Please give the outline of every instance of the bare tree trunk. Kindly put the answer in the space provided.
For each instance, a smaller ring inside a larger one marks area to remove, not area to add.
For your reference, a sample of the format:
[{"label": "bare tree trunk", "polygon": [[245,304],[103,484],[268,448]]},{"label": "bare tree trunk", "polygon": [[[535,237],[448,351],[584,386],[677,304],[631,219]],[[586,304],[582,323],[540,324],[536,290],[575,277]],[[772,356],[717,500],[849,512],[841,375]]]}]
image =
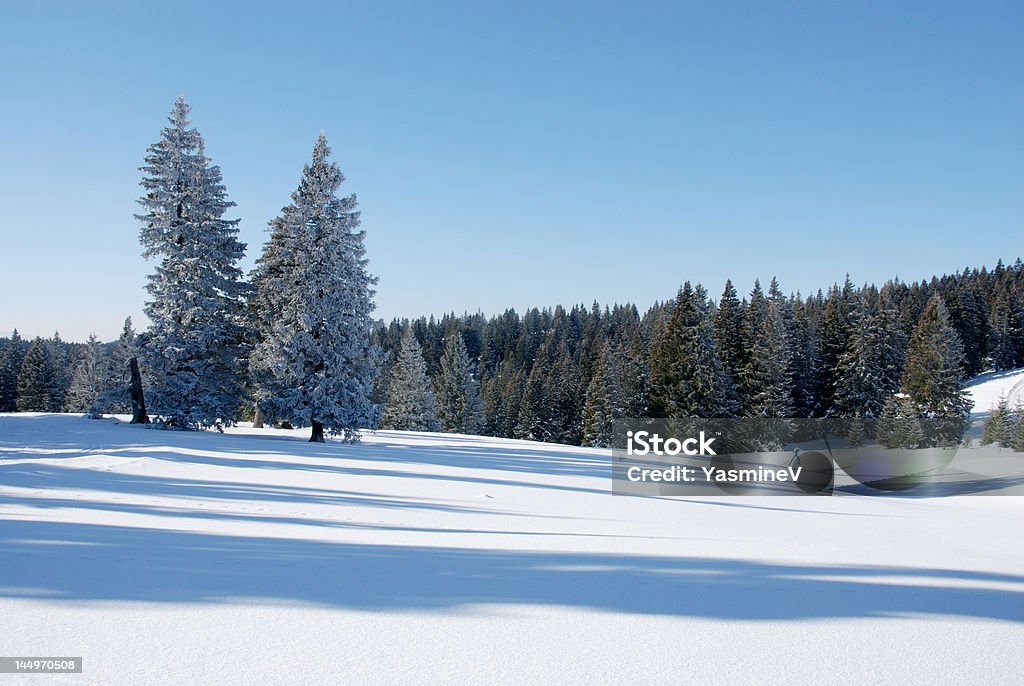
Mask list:
[{"label": "bare tree trunk", "polygon": [[263,414],[260,406],[258,402],[255,405],[253,421],[253,428],[264,428]]},{"label": "bare tree trunk", "polygon": [[323,443],[325,442],[324,433],[324,428],[321,422],[314,420],[312,422],[312,435],[308,442],[316,442]]},{"label": "bare tree trunk", "polygon": [[131,378],[130,385],[130,395],[132,407],[132,419],[130,423],[135,424],[145,424],[150,422],[146,409],[143,390],[141,375],[136,357],[132,357],[129,362]]}]

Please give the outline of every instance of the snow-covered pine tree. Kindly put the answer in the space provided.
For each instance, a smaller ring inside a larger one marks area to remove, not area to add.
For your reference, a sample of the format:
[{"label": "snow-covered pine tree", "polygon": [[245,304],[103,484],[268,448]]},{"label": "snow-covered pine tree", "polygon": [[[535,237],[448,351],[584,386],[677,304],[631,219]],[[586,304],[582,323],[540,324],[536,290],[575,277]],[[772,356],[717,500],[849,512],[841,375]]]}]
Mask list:
[{"label": "snow-covered pine tree", "polygon": [[0,350],[0,412],[13,412],[17,410],[18,386],[18,378],[25,352],[25,345],[16,328]]},{"label": "snow-covered pine tree", "polygon": [[550,339],[556,349],[552,351],[553,363],[541,371],[546,371],[546,395],[550,410],[549,420],[550,440],[561,444],[579,445],[582,439],[582,409],[585,391],[579,368],[563,336]]},{"label": "snow-covered pine tree", "polygon": [[839,360],[848,347],[852,329],[851,318],[855,289],[848,274],[841,289],[838,285],[833,285],[824,301],[817,330],[820,360],[819,371],[817,375],[818,387],[815,393],[818,405],[815,415],[820,416],[832,416],[836,413],[833,408],[836,388],[836,379],[839,368]]},{"label": "snow-covered pine tree", "polygon": [[75,366],[72,353],[68,343],[64,342],[59,333],[55,332],[52,338],[48,341],[50,364],[52,371],[52,378],[51,403],[49,411],[54,412],[59,412],[63,411],[67,392],[70,385],[73,372]]},{"label": "snow-covered pine tree", "polygon": [[963,373],[963,350],[957,334],[949,322],[945,307],[940,296],[934,295],[929,300],[911,336],[907,352],[906,363],[901,382],[901,390],[911,398],[922,417],[955,417],[966,418],[970,409],[970,399],[962,389]]},{"label": "snow-covered pine tree", "polygon": [[696,290],[687,281],[680,290],[665,326],[652,347],[650,366],[650,400],[652,416],[672,418],[695,417],[715,418],[736,416],[739,407],[734,387],[719,358],[703,289],[698,285]]},{"label": "snow-covered pine tree", "polygon": [[1013,415],[1010,408],[1009,401],[1005,394],[1001,394],[996,406],[991,411],[984,423],[981,444],[986,445],[995,443],[1003,447],[1011,447],[1016,427]]},{"label": "snow-covered pine tree", "polygon": [[793,417],[791,386],[791,356],[789,338],[780,304],[773,299],[766,306],[764,322],[754,329],[755,334],[748,364],[743,375],[743,385],[748,391],[745,413],[749,416],[775,418]]},{"label": "snow-covered pine tree", "polygon": [[793,333],[791,341],[791,364],[793,383],[791,394],[793,403],[794,417],[814,417],[818,407],[816,392],[820,386],[820,357],[819,342],[815,325],[813,308],[818,304],[813,298],[801,303],[798,295],[794,308]]},{"label": "snow-covered pine tree", "polygon": [[887,401],[877,425],[876,437],[880,442],[890,448],[919,448],[926,439],[926,431],[920,420],[920,414],[916,405],[910,396],[901,392],[892,395]]},{"label": "snow-covered pine tree", "polygon": [[80,360],[73,373],[71,382],[65,398],[64,411],[86,413],[95,418],[101,415],[100,402],[106,379],[106,368],[104,356],[100,348],[98,339],[95,334],[90,334],[89,338]]},{"label": "snow-covered pine tree", "polygon": [[1016,452],[1024,452],[1024,405],[1019,399],[1014,408],[1012,419],[1012,429],[1010,435],[1010,447]]},{"label": "snow-covered pine tree", "polygon": [[724,368],[734,385],[738,383],[750,355],[744,328],[744,311],[731,280],[727,280],[713,319],[713,329],[718,350]]},{"label": "snow-covered pine tree", "polygon": [[1019,295],[1004,289],[997,292],[990,313],[991,336],[989,342],[992,367],[997,371],[1013,368],[1024,359],[1024,303]]},{"label": "snow-covered pine tree", "polygon": [[228,200],[220,169],[206,156],[203,138],[188,120],[189,105],[179,96],[158,142],[148,147],[141,184],[146,192],[139,201],[146,213],[135,216],[141,222],[140,237],[144,258],[160,260],[146,287],[151,299],[144,306],[151,323],[142,348],[149,408],[169,425],[182,428],[221,427],[234,421],[240,408],[247,336],[242,321],[247,290],[238,262],[243,258],[246,245],[237,239],[239,219],[224,219],[224,214],[236,204]]},{"label": "snow-covered pine tree", "polygon": [[129,392],[130,379],[129,364],[130,358],[138,356],[138,347],[136,341],[136,336],[131,317],[127,317],[118,340],[105,361],[103,388],[100,395],[99,402],[100,411],[105,412],[123,414],[130,413],[132,409]]},{"label": "snow-covered pine tree", "polygon": [[486,435],[514,438],[524,387],[522,373],[510,359],[498,363],[493,376],[487,380],[484,396],[484,431]]},{"label": "snow-covered pine tree", "polygon": [[23,360],[18,377],[18,385],[17,410],[24,412],[48,412],[53,411],[54,372],[50,355],[50,345],[41,338],[36,338],[31,345]]},{"label": "snow-covered pine tree", "polygon": [[901,352],[905,340],[898,329],[895,314],[881,297],[874,293],[871,303],[863,296],[855,306],[852,316],[853,325],[847,348],[839,359],[835,385],[835,397],[832,412],[834,416],[875,418],[880,417],[888,398],[899,389],[901,365]]},{"label": "snow-covered pine tree", "polygon": [[453,329],[447,338],[441,358],[437,384],[438,415],[441,429],[446,432],[466,434],[479,434],[482,422],[482,406],[479,387],[473,372],[473,365],[470,359],[461,333]]},{"label": "snow-covered pine tree", "polygon": [[400,346],[388,385],[387,402],[381,424],[382,428],[396,430],[421,431],[437,431],[439,427],[435,396],[431,386],[421,348],[410,328],[406,327],[403,333]]},{"label": "snow-covered pine tree", "polygon": [[370,400],[380,358],[371,341],[374,278],[368,274],[363,231],[357,231],[359,224],[356,195],[336,196],[344,177],[337,165],[329,160],[330,148],[322,132],[313,148],[312,161],[306,165],[291,202],[270,225],[271,234],[253,276],[255,291],[251,307],[258,323],[257,341],[250,362],[258,401],[266,417],[312,428],[310,441],[324,442],[324,431],[340,435],[346,442],[358,441],[360,428],[376,427],[380,409]]},{"label": "snow-covered pine tree", "polygon": [[583,434],[582,445],[596,447],[610,447],[612,439],[612,421],[621,418],[625,415],[622,382],[620,375],[619,351],[606,340],[599,352],[599,357],[590,382],[587,387],[586,400],[583,412]]},{"label": "snow-covered pine tree", "polygon": [[550,401],[547,395],[547,384],[540,365],[535,364],[524,384],[515,422],[514,437],[520,439],[547,442],[552,439],[550,418],[552,413]]},{"label": "snow-covered pine tree", "polygon": [[622,387],[622,396],[624,416],[633,417],[643,417],[648,415],[649,409],[649,369],[648,364],[649,356],[639,326],[637,326],[627,341],[620,346],[619,369],[619,376]]}]

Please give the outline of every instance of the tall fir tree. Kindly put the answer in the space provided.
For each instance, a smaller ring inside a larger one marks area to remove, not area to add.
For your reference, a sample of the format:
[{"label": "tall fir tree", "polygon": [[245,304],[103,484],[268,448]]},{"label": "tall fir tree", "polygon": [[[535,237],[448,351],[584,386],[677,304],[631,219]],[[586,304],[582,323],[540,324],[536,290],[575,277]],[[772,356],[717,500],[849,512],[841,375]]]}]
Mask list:
[{"label": "tall fir tree", "polygon": [[606,341],[599,352],[598,362],[595,368],[590,382],[587,387],[586,398],[583,414],[583,445],[594,447],[610,447],[612,439],[612,422],[625,416],[625,404],[622,380],[620,376],[620,353],[614,346]]},{"label": "tall fir tree", "polygon": [[764,321],[755,330],[748,366],[744,371],[744,382],[748,395],[745,412],[748,416],[775,418],[793,417],[793,406],[791,390],[791,368],[792,364],[789,339],[781,303],[773,299],[767,305]]},{"label": "tall fir tree", "polygon": [[852,312],[855,289],[848,275],[841,288],[834,284],[823,304],[818,332],[820,361],[818,377],[818,388],[815,393],[817,404],[815,416],[831,416],[835,414],[836,384],[840,366],[839,361],[849,346],[849,341],[852,331]]},{"label": "tall fir tree", "polygon": [[793,334],[791,341],[791,364],[793,384],[791,394],[794,416],[801,417],[814,417],[819,405],[816,394],[820,386],[820,352],[814,313],[815,301],[810,299],[806,302],[801,302],[798,296],[794,309]]},{"label": "tall fir tree", "polygon": [[998,371],[1011,369],[1024,364],[1024,305],[1019,294],[1015,294],[1008,289],[1004,288],[999,290],[994,298],[989,319],[991,328],[990,347],[991,366]]},{"label": "tall fir tree", "polygon": [[306,165],[291,202],[271,224],[271,236],[253,274],[255,292],[252,304],[259,331],[250,364],[259,403],[266,417],[312,427],[310,441],[323,442],[325,430],[338,435],[345,441],[357,441],[360,428],[374,428],[379,420],[379,408],[371,399],[380,358],[371,340],[374,285],[377,279],[368,274],[364,243],[365,232],[357,230],[360,222],[355,195],[337,197],[344,177],[337,165],[328,159],[331,151],[323,132],[314,146],[311,162]]},{"label": "tall fir tree", "polygon": [[1015,429],[1015,418],[1011,410],[1008,398],[1003,393],[984,422],[981,445],[997,444],[1002,447],[1012,447]]},{"label": "tall fir tree", "polygon": [[95,334],[90,334],[89,338],[82,356],[72,375],[72,379],[65,397],[64,408],[66,412],[86,413],[94,417],[101,416],[101,396],[104,389],[106,368],[104,356],[100,348],[98,339]]},{"label": "tall fir tree", "polygon": [[680,291],[663,330],[652,348],[650,364],[651,381],[650,394],[652,416],[670,418],[693,417],[719,418],[735,416],[739,409],[734,387],[719,358],[705,299],[701,288],[694,289],[687,281]]},{"label": "tall fir tree", "polygon": [[738,372],[734,380],[743,413],[748,415],[755,396],[759,390],[749,377],[749,369],[751,365],[751,358],[756,341],[761,337],[763,329],[767,326],[768,318],[768,301],[763,292],[759,279],[755,279],[749,298],[743,309],[742,339],[744,351],[742,356],[743,366]]},{"label": "tall fir tree", "polygon": [[179,96],[158,141],[148,148],[141,184],[146,192],[139,201],[145,212],[136,216],[141,223],[140,236],[144,258],[160,260],[146,287],[150,297],[144,309],[151,322],[143,344],[145,375],[149,385],[147,399],[151,410],[162,417],[167,425],[184,428],[221,427],[234,421],[240,408],[247,336],[242,324],[246,289],[238,263],[243,257],[246,245],[237,239],[239,220],[225,219],[224,214],[236,204],[228,200],[220,169],[206,156],[203,138],[189,123],[189,105]]},{"label": "tall fir tree", "polygon": [[122,331],[110,354],[106,359],[105,364],[103,388],[100,395],[99,402],[100,411],[121,414],[131,413],[132,409],[129,391],[130,379],[129,362],[131,358],[138,357],[139,352],[136,340],[136,336],[131,317],[127,317],[123,325]]},{"label": "tall fir tree", "polygon": [[900,390],[912,400],[921,416],[928,417],[954,417],[967,418],[971,404],[969,397],[962,389],[963,373],[963,349],[958,336],[949,321],[946,309],[939,294],[930,298],[910,338]]},{"label": "tall fir tree", "polygon": [[47,342],[52,373],[51,403],[49,411],[54,412],[63,412],[66,397],[71,381],[75,365],[72,351],[68,343],[64,342],[59,333],[55,332],[53,336]]},{"label": "tall fir tree", "polygon": [[887,401],[891,395],[899,390],[903,341],[894,314],[881,297],[876,295],[872,304],[864,299],[855,307],[851,332],[846,350],[839,359],[836,376],[833,415],[838,416],[875,418],[880,417]]},{"label": "tall fir tree", "polygon": [[738,383],[749,359],[749,349],[747,345],[747,337],[744,332],[744,312],[736,290],[731,281],[727,280],[713,319],[713,327],[716,343],[723,366],[734,385]]},{"label": "tall fir tree", "polygon": [[0,349],[0,412],[15,412],[18,408],[18,377],[26,351],[24,342],[15,328],[10,337]]},{"label": "tall fir tree", "polygon": [[437,383],[438,414],[441,429],[446,432],[465,434],[476,434],[480,432],[482,421],[482,410],[479,386],[474,374],[473,367],[461,333],[453,330],[447,338],[441,358]]},{"label": "tall fir tree", "polygon": [[36,338],[31,345],[22,362],[18,378],[18,385],[17,410],[24,412],[49,412],[54,410],[54,371],[51,358],[51,348],[46,341],[40,338]]},{"label": "tall fir tree", "polygon": [[1015,406],[1012,414],[1011,429],[1009,433],[1009,447],[1016,452],[1024,452],[1024,405],[1019,399]]},{"label": "tall fir tree", "polygon": [[440,426],[437,413],[436,398],[431,386],[421,347],[409,328],[405,328],[388,386],[387,401],[381,423],[382,428],[396,430],[421,431],[437,431]]},{"label": "tall fir tree", "polygon": [[514,437],[520,439],[547,442],[552,440],[552,429],[550,421],[552,412],[550,400],[547,394],[547,384],[541,365],[534,365],[524,384],[519,405],[514,432]]}]

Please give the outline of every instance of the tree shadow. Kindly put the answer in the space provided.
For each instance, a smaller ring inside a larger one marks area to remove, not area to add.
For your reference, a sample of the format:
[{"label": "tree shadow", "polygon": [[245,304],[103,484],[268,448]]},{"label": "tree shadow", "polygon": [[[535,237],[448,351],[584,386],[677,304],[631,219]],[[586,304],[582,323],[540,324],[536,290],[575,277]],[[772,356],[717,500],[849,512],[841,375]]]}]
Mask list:
[{"label": "tree shadow", "polygon": [[442,611],[480,605],[548,605],[640,614],[735,620],[784,620],[885,617],[924,614],[1024,622],[1024,591],[1007,589],[1008,584],[1024,588],[1024,576],[926,568],[795,565],[724,559],[353,544],[235,536],[100,525],[8,520],[0,522],[0,597],[35,598],[62,601],[130,601],[208,603],[260,600],[305,603],[367,611]]}]

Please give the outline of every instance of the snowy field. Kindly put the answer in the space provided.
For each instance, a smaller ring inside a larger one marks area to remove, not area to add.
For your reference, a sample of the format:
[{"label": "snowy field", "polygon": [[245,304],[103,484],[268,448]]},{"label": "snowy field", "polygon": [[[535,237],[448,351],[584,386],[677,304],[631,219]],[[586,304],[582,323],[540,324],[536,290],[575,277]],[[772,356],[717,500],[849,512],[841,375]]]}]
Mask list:
[{"label": "snowy field", "polygon": [[798,684],[1019,683],[1024,669],[1024,499],[1017,497],[874,497],[844,492],[830,498],[637,498],[609,496],[608,461],[603,451],[453,435],[380,432],[356,446],[308,444],[305,431],[234,429],[227,434],[167,432],[66,415],[0,415],[0,656],[84,656],[83,674],[4,676],[3,683],[112,684],[284,683],[389,684],[631,684],[672,683]]},{"label": "snowy field", "polygon": [[1012,409],[1018,401],[1024,403],[1024,370],[1016,369],[1007,371],[987,373],[976,377],[967,387],[973,403],[973,411],[976,415],[985,416],[992,410],[1002,397],[1006,397]]}]

